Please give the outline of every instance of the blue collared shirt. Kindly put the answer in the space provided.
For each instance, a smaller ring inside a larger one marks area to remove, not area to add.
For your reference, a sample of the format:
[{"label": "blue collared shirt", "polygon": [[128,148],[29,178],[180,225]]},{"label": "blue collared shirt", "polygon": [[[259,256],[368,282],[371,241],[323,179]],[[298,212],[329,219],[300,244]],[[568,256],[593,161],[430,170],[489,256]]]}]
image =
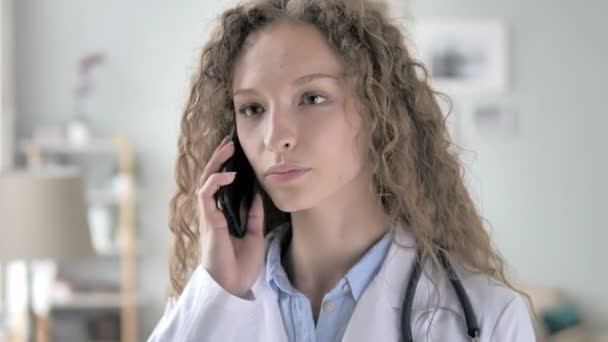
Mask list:
[{"label": "blue collared shirt", "polygon": [[281,263],[282,250],[290,236],[288,232],[289,226],[278,227],[277,235],[270,242],[267,254],[266,271],[267,284],[277,293],[281,313],[288,337],[290,342],[332,342],[341,340],[351,316],[358,301],[362,294],[379,270],[386,255],[392,239],[392,232],[388,232],[371,247],[366,253],[347,273],[330,292],[324,295],[317,321],[317,325],[314,324],[312,309],[310,302],[306,296],[292,286]]}]

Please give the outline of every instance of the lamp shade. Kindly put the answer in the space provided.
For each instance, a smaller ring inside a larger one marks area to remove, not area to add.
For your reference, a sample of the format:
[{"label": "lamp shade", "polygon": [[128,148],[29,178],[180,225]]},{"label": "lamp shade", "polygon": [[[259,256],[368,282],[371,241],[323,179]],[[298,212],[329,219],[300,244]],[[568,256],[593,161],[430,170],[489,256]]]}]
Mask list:
[{"label": "lamp shade", "polygon": [[65,168],[52,168],[54,169],[12,170],[0,173],[0,261],[15,259],[72,259],[94,255],[89,234],[87,215],[87,207],[82,176],[77,169]]}]

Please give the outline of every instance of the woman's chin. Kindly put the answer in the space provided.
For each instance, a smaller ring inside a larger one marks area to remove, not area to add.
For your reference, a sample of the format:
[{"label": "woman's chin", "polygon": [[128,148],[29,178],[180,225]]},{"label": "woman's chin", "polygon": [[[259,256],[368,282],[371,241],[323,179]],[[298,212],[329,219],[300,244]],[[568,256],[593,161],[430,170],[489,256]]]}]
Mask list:
[{"label": "woman's chin", "polygon": [[272,200],[274,205],[280,210],[284,212],[291,213],[307,209],[310,207],[302,197],[291,195],[277,195],[273,196],[271,195]]},{"label": "woman's chin", "polygon": [[275,201],[275,206],[280,210],[287,213],[291,213],[299,211],[305,209],[304,207],[295,203],[290,203],[284,202],[276,203]]}]

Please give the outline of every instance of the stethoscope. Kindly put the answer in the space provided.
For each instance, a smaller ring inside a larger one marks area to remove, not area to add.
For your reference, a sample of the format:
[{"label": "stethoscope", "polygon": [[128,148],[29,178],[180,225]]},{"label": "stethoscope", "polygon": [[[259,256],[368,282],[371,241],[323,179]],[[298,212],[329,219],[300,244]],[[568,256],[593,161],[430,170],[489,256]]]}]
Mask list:
[{"label": "stethoscope", "polygon": [[[467,328],[467,333],[473,342],[479,341],[480,331],[474,311],[465,290],[452,266],[444,253],[440,252],[438,255],[439,260],[447,275],[455,291],[459,301],[464,311]],[[411,324],[413,301],[421,271],[420,267],[422,258],[419,250],[415,261],[414,262],[413,270],[409,279],[402,308],[401,323],[401,334],[404,342],[413,342]]]}]

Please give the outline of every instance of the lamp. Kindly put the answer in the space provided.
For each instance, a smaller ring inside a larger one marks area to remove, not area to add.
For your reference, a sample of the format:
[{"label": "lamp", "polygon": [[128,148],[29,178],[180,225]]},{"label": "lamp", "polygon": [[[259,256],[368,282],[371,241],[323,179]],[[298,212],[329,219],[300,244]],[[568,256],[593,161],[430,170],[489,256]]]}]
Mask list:
[{"label": "lamp", "polygon": [[[0,263],[23,258],[31,264],[31,276],[28,286],[31,290],[32,307],[39,323],[44,323],[50,307],[50,291],[56,275],[56,265],[50,260],[73,259],[95,255],[90,241],[87,217],[87,208],[82,177],[76,168],[50,168],[48,169],[12,170],[0,172]],[[40,337],[41,327],[37,327],[39,340],[45,340]],[[6,292],[12,291],[9,286]]]}]

